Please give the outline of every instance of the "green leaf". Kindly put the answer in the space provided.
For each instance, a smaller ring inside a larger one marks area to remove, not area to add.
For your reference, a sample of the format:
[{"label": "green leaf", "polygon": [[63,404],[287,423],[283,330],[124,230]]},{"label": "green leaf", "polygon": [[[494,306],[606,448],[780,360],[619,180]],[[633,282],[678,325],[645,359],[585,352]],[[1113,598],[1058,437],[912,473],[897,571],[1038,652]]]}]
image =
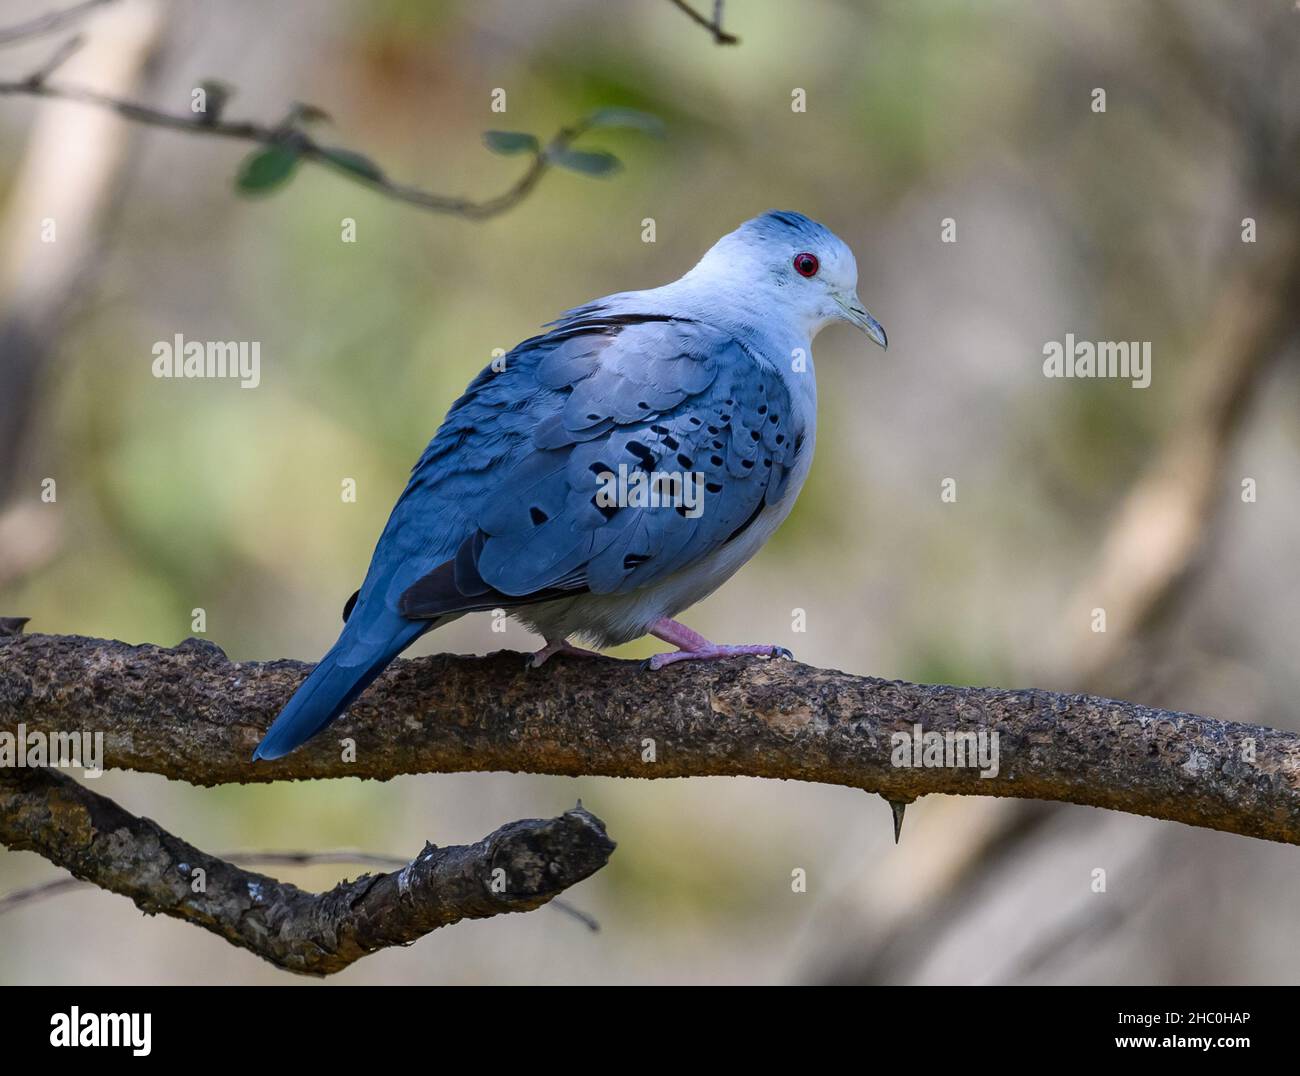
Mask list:
[{"label": "green leaf", "polygon": [[538,139],[531,133],[494,130],[488,130],[483,133],[483,141],[490,150],[499,154],[512,155],[526,152],[535,154],[541,148]]},{"label": "green leaf", "polygon": [[580,173],[593,176],[606,176],[618,171],[622,166],[620,160],[612,154],[602,151],[587,151],[568,149],[550,151],[549,159],[558,166]]},{"label": "green leaf", "polygon": [[625,128],[634,129],[656,138],[662,138],[665,133],[665,126],[660,118],[651,114],[628,108],[618,107],[610,107],[599,110],[588,119],[588,125],[594,128]]},{"label": "green leaf", "polygon": [[350,150],[339,148],[324,148],[322,152],[323,157],[332,164],[344,171],[369,181],[380,182],[385,178],[382,169],[368,157]]},{"label": "green leaf", "polygon": [[255,152],[246,157],[242,163],[236,181],[236,188],[244,194],[258,194],[267,193],[286,182],[294,172],[299,160],[298,154],[284,147],[273,146]]}]

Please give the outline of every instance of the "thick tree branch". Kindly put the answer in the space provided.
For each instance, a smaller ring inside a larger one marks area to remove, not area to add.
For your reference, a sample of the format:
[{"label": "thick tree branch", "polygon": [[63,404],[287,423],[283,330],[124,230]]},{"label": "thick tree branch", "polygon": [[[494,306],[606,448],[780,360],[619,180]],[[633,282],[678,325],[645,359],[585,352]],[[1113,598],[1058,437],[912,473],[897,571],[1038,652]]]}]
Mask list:
[{"label": "thick tree branch", "polygon": [[[1011,796],[1093,805],[1278,841],[1300,844],[1300,735],[1089,696],[1025,690],[913,685],[758,658],[683,665],[656,673],[642,672],[637,662],[555,659],[542,670],[526,670],[524,656],[505,652],[478,659],[445,655],[395,662],[334,727],[286,759],[253,765],[248,757],[275,715],[311,667],[294,661],[232,663],[211,643],[190,639],[173,649],[75,637],[33,635],[0,641],[0,736],[102,731],[105,767],[152,772],[202,785],[348,776],[385,779],[402,773],[484,771],[635,777],[741,775],[806,780],[856,787],[904,802],[929,793]],[[998,733],[998,776],[984,778],[972,767],[894,766],[891,734],[910,733],[918,723],[926,733]]]},{"label": "thick tree branch", "polygon": [[207,854],[62,774],[48,769],[12,769],[0,772],[0,840],[13,849],[34,851],[95,885],[128,896],[147,914],[163,913],[198,925],[286,970],[309,975],[329,975],[382,948],[410,944],[435,929],[466,919],[533,910],[603,866],[614,848],[601,822],[579,806],[551,820],[526,820],[507,824],[473,846],[426,849],[399,871],[342,882],[326,894],[313,894]]},{"label": "thick tree branch", "polygon": [[[316,866],[328,864],[347,864],[398,869],[408,865],[409,860],[394,856],[347,849],[319,851],[245,851],[220,854],[216,857],[243,866]],[[62,877],[9,892],[0,897],[0,915],[63,893],[96,887],[94,882],[73,877]],[[548,906],[564,913],[594,932],[600,932],[598,919],[556,896]]]},{"label": "thick tree branch", "polygon": [[[348,864],[398,869],[407,865],[409,861],[398,857],[352,851],[302,852],[271,852],[223,853],[216,857],[244,866],[304,866],[326,864]],[[18,889],[0,896],[0,916],[35,903],[72,891],[95,888],[94,883],[72,876],[66,876]]]}]

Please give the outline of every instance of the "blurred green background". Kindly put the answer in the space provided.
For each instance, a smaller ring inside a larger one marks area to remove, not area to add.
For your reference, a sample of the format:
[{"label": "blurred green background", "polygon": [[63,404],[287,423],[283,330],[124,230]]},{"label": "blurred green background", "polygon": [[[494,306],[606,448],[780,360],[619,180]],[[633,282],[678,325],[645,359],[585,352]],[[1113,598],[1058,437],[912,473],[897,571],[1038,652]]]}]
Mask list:
[{"label": "blurred green background", "polygon": [[[565,309],[597,296],[677,278],[723,233],[766,208],[797,209],[825,222],[857,252],[861,296],[890,331],[887,355],[844,327],[818,339],[819,458],[793,517],[754,563],[684,619],[715,640],[784,642],[805,662],[891,678],[1097,691],[1216,716],[1298,728],[1300,380],[1295,357],[1300,301],[1300,14],[1289,0],[1251,3],[733,1],[725,17],[741,44],[722,48],[665,0],[512,2],[120,0],[84,20],[87,45],[56,76],[181,113],[200,81],[217,77],[235,89],[227,114],[273,122],[300,100],[331,114],[321,137],[371,156],[397,181],[480,198],[508,188],[525,164],[482,147],[489,127],[550,134],[597,107],[630,106],[663,118],[667,138],[596,131],[581,145],[616,152],[626,169],[608,180],[555,171],[516,209],[483,223],[423,212],[309,165],[273,196],[241,198],[232,186],[245,146],[130,124],[79,104],[0,98],[0,611],[33,618],[28,630],[176,644],[204,608],[208,637],[235,659],[316,658],[328,647],[408,470],[467,381],[492,358]],[[479,838],[507,820],[558,813],[581,796],[620,844],[609,866],[567,896],[603,924],[598,934],[554,909],[460,925],[355,964],[337,982],[1075,982],[1296,981],[1299,873],[1294,849],[1089,809],[936,798],[913,805],[898,849],[883,800],[852,790],[740,779],[640,782],[480,774],[201,790],[143,775],[109,774],[94,786],[206,850],[358,847],[398,855]],[[296,982],[198,929],[141,915],[124,898],[86,890],[0,916],[0,979],[7,982]],[[1044,379],[1041,347],[1070,331],[1081,339],[1152,341],[1152,386]],[[261,341],[262,385],[154,379],[151,347],[174,336]],[[424,638],[414,652],[529,650],[539,641],[475,616]],[[0,892],[59,875],[34,855],[2,852]],[[57,36],[0,49],[0,78],[19,78],[51,52]],[[46,10],[34,0],[0,0],[1,24]],[[334,866],[280,874],[326,889],[341,874]],[[1110,614],[1106,637],[1087,630],[1095,606]],[[1090,892],[1096,866],[1112,878],[1107,894]],[[808,871],[808,893],[791,893],[792,869]],[[43,219],[57,221],[58,242],[38,241]],[[40,501],[43,478],[57,479],[57,503]],[[494,88],[507,90],[506,115],[489,110]],[[343,218],[356,220],[357,243],[339,241]],[[357,480],[357,503],[340,500],[342,479]],[[1241,500],[1242,478],[1257,480],[1258,501]]]}]

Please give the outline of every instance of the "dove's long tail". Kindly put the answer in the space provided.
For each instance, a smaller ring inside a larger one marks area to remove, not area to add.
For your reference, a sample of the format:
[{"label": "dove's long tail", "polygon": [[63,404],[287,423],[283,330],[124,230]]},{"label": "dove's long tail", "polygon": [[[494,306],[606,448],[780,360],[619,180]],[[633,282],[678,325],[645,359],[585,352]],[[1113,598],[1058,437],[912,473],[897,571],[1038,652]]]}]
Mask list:
[{"label": "dove's long tail", "polygon": [[287,755],[337,718],[383,670],[394,658],[420,635],[435,625],[436,621],[410,621],[378,602],[359,604],[352,612],[338,640],[299,688],[277,717],[254,753],[253,759],[276,759]]}]

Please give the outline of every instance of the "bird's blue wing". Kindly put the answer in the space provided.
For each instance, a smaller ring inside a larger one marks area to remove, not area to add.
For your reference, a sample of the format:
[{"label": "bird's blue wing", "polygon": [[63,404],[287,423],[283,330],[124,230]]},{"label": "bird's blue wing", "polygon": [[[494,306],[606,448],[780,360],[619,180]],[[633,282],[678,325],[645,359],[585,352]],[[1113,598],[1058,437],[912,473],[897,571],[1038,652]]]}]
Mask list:
[{"label": "bird's blue wing", "polygon": [[[580,592],[619,593],[650,585],[692,564],[737,536],[767,506],[779,500],[802,439],[785,385],[774,366],[720,329],[694,321],[638,314],[606,315],[598,311],[566,321],[550,333],[527,342],[505,357],[504,370],[485,370],[453,409],[416,469],[394,516],[403,531],[452,498],[461,533],[453,551],[440,533],[441,549],[433,564],[419,534],[402,541],[427,568],[417,581],[404,571],[399,610],[405,617],[424,618],[473,609],[524,604]],[[608,503],[599,496],[619,471],[661,475],[659,493],[666,504]],[[683,501],[672,476],[691,476],[700,495],[698,511]]]},{"label": "bird's blue wing", "polygon": [[[651,584],[689,566],[743,532],[765,506],[778,500],[802,442],[784,384],[773,365],[721,330],[688,320],[624,313],[612,314],[598,306],[571,313],[549,333],[525,342],[478,376],[452,410],[420,459],[378,542],[364,584],[347,606],[343,633],[278,716],[253,757],[279,759],[325,727],[365,689],[390,661],[441,617],[483,608],[513,607],[583,592],[619,593]],[[702,494],[698,516],[685,503],[658,507],[601,503],[602,474],[619,474],[621,464],[630,471],[699,474]]]}]

